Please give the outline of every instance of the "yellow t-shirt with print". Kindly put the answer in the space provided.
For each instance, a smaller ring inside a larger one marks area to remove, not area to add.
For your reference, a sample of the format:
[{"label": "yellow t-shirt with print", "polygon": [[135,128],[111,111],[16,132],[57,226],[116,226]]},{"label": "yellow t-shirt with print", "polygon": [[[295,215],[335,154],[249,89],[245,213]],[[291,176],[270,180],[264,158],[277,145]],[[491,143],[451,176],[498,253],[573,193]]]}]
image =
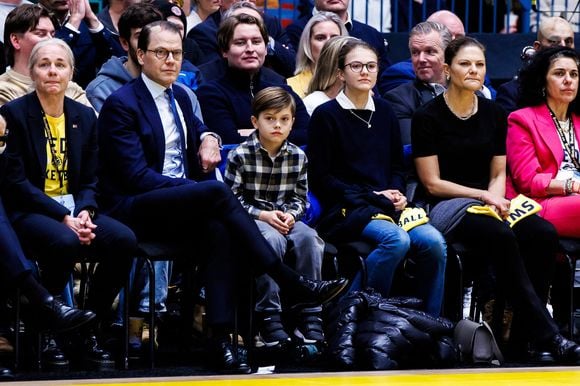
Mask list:
[{"label": "yellow t-shirt with print", "polygon": [[[65,115],[63,114],[58,117],[53,117],[46,115],[46,119],[50,132],[52,140],[46,138],[47,165],[45,179],[45,193],[51,197],[68,194],[68,164],[66,155],[67,147],[67,141],[65,131]],[[53,152],[56,157],[58,169],[53,161]],[[54,145],[54,153],[51,149],[51,144]]]}]

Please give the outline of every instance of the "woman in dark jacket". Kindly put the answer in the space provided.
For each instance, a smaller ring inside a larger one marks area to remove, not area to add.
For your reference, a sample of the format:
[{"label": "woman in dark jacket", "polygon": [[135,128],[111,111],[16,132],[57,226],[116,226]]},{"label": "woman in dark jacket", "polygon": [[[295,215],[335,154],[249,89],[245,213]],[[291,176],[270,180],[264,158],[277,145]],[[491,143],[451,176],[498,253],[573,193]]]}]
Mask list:
[{"label": "woman in dark jacket", "polygon": [[[136,237],[130,229],[112,218],[99,214],[96,199],[96,174],[97,160],[96,117],[93,110],[65,97],[65,91],[74,71],[74,57],[67,44],[57,38],[39,42],[32,51],[29,66],[36,90],[3,106],[1,111],[11,132],[11,143],[6,152],[17,161],[8,173],[8,182],[10,186],[5,195],[7,208],[12,224],[28,255],[39,262],[43,284],[54,295],[60,294],[70,278],[75,262],[84,256],[98,257],[99,264],[88,296],[88,307],[94,310],[102,321],[106,318],[114,300],[127,275],[136,247]],[[98,348],[95,339],[91,336],[85,343],[83,354],[94,364],[108,367],[114,364],[109,355]]]}]

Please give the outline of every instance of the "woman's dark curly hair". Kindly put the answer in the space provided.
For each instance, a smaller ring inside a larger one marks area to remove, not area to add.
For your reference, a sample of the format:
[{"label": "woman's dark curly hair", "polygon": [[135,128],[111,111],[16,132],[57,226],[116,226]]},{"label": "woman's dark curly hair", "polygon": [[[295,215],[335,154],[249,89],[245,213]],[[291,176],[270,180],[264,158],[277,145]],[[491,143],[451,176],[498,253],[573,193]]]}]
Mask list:
[{"label": "woman's dark curly hair", "polygon": [[[560,46],[551,48],[543,49],[536,53],[531,62],[521,70],[519,77],[519,94],[518,105],[520,108],[540,105],[546,102],[546,79],[548,71],[551,65],[556,59],[563,58],[572,58],[580,68],[580,59],[577,53],[572,49]],[[580,106],[576,97],[569,107],[570,112],[580,113]]]}]

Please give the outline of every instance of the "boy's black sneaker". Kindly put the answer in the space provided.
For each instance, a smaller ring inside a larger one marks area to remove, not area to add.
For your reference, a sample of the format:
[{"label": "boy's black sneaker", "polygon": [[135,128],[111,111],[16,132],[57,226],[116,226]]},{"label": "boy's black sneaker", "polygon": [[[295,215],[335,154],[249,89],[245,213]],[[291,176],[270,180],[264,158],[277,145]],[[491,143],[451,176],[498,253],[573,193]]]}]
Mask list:
[{"label": "boy's black sneaker", "polygon": [[281,315],[278,311],[273,313],[264,313],[260,319],[260,325],[258,335],[255,336],[254,345],[257,348],[262,348],[267,347],[269,348],[288,344],[291,340],[289,336],[284,329],[281,319]]},{"label": "boy's black sneaker", "polygon": [[321,343],[325,341],[322,324],[322,320],[318,312],[302,312],[298,318],[297,324],[294,331],[294,336],[300,340],[305,344],[310,344]]}]

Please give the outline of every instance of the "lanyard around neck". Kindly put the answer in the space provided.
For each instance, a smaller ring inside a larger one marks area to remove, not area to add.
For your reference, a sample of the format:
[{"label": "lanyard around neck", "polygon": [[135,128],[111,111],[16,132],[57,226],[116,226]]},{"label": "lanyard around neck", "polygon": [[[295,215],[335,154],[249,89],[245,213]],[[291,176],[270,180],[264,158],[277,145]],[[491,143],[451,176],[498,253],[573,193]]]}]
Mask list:
[{"label": "lanyard around neck", "polygon": [[63,151],[64,155],[63,159],[60,158],[56,151],[56,144],[52,135],[48,121],[45,113],[42,111],[43,122],[44,124],[45,133],[49,146],[51,157],[51,163],[56,170],[59,180],[60,189],[64,187],[64,175],[66,170],[66,166],[68,159],[68,152],[66,149]]},{"label": "lanyard around neck", "polygon": [[554,123],[565,150],[568,154],[574,165],[577,170],[580,171],[580,164],[579,160],[575,156],[575,140],[576,142],[575,133],[575,129],[572,118],[568,118],[569,122],[569,131],[567,139],[564,130],[561,126],[559,121],[549,106],[547,106]]}]

